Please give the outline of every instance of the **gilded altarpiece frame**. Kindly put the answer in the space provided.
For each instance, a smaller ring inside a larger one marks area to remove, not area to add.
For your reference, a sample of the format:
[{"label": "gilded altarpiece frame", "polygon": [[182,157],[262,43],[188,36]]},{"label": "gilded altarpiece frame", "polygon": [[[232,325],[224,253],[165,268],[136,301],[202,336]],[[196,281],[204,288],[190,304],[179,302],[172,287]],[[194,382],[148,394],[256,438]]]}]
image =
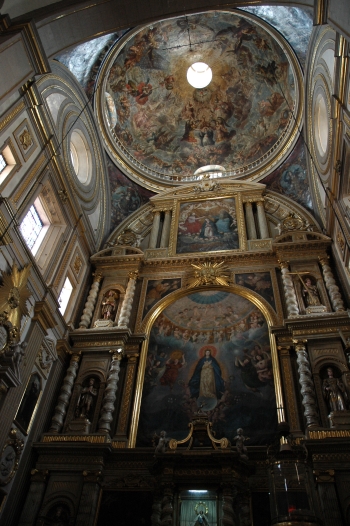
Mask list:
[{"label": "gilded altarpiece frame", "polygon": [[[143,389],[147,363],[148,353],[149,339],[154,322],[163,311],[178,300],[192,294],[209,291],[209,287],[197,287],[178,290],[161,300],[146,316],[141,325],[140,329],[148,336],[143,344],[141,354],[137,380],[134,406],[130,433],[128,447],[135,447],[138,429]],[[235,285],[231,285],[227,287],[210,287],[212,290],[216,289],[223,292],[237,294],[243,298],[247,299],[261,311],[267,323],[269,338],[276,399],[278,421],[284,420],[284,406],[282,392],[281,380],[275,336],[270,332],[270,327],[276,324],[278,319],[276,314],[266,300],[249,290]]]}]

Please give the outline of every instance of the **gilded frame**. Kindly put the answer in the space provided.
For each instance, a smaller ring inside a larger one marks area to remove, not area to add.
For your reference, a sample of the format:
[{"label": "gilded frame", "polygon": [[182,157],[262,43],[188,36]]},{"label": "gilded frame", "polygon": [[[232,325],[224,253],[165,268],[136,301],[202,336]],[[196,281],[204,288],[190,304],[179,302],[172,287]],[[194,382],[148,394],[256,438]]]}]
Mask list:
[{"label": "gilded frame", "polygon": [[[211,195],[207,193],[193,196],[184,196],[177,199],[172,217],[171,228],[169,242],[169,256],[186,257],[190,254],[196,254],[202,256],[213,256],[215,252],[221,255],[230,254],[247,250],[247,238],[246,234],[244,213],[243,206],[243,197],[244,193],[239,191],[228,194],[215,193]],[[235,249],[215,251],[177,253],[177,249],[178,229],[181,205],[185,203],[194,203],[203,202],[211,200],[221,200],[234,198],[237,223],[238,238],[239,248]]]},{"label": "gilded frame", "polygon": [[285,415],[281,377],[276,340],[274,335],[270,330],[272,326],[278,324],[278,316],[266,300],[249,289],[236,285],[231,285],[227,287],[208,287],[204,286],[200,287],[183,288],[165,297],[163,301],[159,302],[146,316],[141,325],[141,332],[146,333],[147,337],[143,343],[141,351],[138,372],[136,382],[136,387],[129,439],[128,448],[135,448],[139,420],[144,379],[146,364],[150,331],[154,322],[161,312],[171,304],[179,299],[192,293],[210,290],[224,290],[239,295],[253,303],[263,314],[268,324],[271,354],[274,379],[278,422],[285,421]]}]

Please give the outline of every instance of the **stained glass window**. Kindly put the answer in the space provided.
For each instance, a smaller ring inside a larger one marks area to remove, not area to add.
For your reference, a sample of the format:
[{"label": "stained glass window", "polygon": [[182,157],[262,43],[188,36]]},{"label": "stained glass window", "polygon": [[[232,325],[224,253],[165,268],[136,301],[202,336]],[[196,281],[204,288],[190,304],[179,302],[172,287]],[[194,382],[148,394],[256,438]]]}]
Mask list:
[{"label": "stained glass window", "polygon": [[6,168],[7,164],[7,163],[4,157],[0,153],[0,173]]},{"label": "stained glass window", "polygon": [[73,288],[73,287],[68,277],[67,277],[65,281],[59,297],[57,301],[61,304],[60,305],[59,309],[62,315],[64,314],[68,304]]},{"label": "stained glass window", "polygon": [[42,221],[35,206],[32,205],[23,220],[20,226],[21,233],[24,238],[27,245],[30,249],[32,249],[40,234],[44,226]]}]

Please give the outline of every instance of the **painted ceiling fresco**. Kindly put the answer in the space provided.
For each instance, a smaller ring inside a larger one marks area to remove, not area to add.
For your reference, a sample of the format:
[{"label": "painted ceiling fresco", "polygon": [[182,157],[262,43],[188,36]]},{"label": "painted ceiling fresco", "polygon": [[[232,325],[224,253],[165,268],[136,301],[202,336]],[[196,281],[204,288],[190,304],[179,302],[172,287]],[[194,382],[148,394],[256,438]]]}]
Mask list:
[{"label": "painted ceiling fresco", "polygon": [[301,8],[282,6],[250,6],[239,8],[245,11],[255,14],[276,28],[286,39],[293,48],[298,57],[300,62],[303,67],[305,66],[306,56],[307,49],[313,26],[313,9],[305,7]]},{"label": "painted ceiling fresco", "polygon": [[107,158],[107,162],[109,179],[111,196],[111,208],[110,231],[111,232],[125,219],[148,201],[154,194],[148,190],[131,181]]},{"label": "painted ceiling fresco", "polygon": [[164,429],[170,438],[183,439],[188,433],[188,424],[200,406],[207,413],[218,438],[225,436],[232,441],[238,427],[242,427],[251,445],[266,444],[274,435],[277,423],[274,384],[267,323],[261,312],[248,300],[235,294],[218,290],[209,290],[191,294],[178,300],[165,309],[155,321],[150,336],[143,390],[137,442],[137,446],[151,446],[152,436]]},{"label": "painted ceiling fresco", "polygon": [[[250,165],[263,157],[268,158],[268,152],[274,151],[289,126],[295,97],[295,80],[288,58],[278,43],[266,30],[250,20],[248,13],[241,16],[224,12],[210,12],[156,23],[136,33],[113,51],[116,55],[111,61],[104,90],[106,122],[116,149],[122,156],[125,151],[141,169],[154,171],[171,180],[174,173],[184,179],[205,164],[223,165],[227,171]],[[188,67],[195,61],[205,61],[213,69],[213,80],[207,88],[194,89],[187,83],[186,74]]]},{"label": "painted ceiling fresco", "polygon": [[288,197],[294,200],[312,212],[313,208],[307,175],[307,170],[305,154],[305,147],[302,138],[299,138],[297,143],[294,149],[290,155],[282,165],[268,176],[260,182],[266,184],[268,189],[275,191]]}]

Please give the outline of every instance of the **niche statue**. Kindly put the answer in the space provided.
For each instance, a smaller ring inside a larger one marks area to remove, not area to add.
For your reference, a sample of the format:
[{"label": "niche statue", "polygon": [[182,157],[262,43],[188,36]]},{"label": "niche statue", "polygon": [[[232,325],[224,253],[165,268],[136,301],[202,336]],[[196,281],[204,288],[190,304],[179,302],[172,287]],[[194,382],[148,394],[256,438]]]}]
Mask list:
[{"label": "niche statue", "polygon": [[79,397],[79,398],[76,410],[76,417],[85,418],[90,419],[94,403],[98,393],[98,390],[96,386],[96,381],[93,377],[88,380],[88,385],[83,388]]},{"label": "niche statue", "polygon": [[327,369],[327,377],[323,381],[323,392],[328,408],[330,412],[337,411],[346,411],[348,404],[348,397],[343,383],[339,379],[334,377],[334,373],[333,368],[329,367]]},{"label": "niche statue", "polygon": [[321,306],[321,303],[318,291],[316,286],[314,285],[309,277],[308,277],[304,279],[303,283],[304,287],[303,286],[302,294],[303,296],[307,307]]},{"label": "niche statue", "polygon": [[117,291],[113,290],[108,290],[102,299],[102,306],[101,310],[102,318],[106,320],[112,320],[112,322],[115,317],[118,303],[117,301],[119,296]]}]

